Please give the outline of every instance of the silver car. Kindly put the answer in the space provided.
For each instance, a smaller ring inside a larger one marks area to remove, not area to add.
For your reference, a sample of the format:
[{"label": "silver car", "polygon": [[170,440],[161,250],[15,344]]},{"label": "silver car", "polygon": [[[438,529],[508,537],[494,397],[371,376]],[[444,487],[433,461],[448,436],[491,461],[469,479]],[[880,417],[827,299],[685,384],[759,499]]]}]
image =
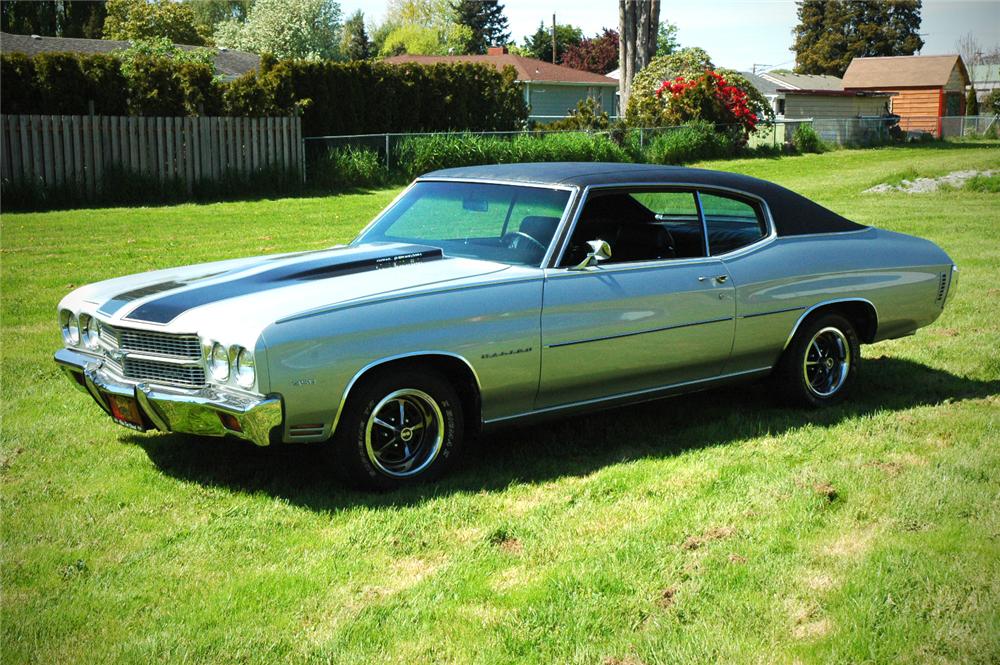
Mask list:
[{"label": "silver car", "polygon": [[323,250],[231,260],[139,274],[81,287],[61,300],[58,316],[65,345],[54,357],[72,381],[117,422],[132,429],[242,437],[256,444],[317,443],[354,482],[385,489],[437,476],[457,458],[465,439],[489,428],[534,418],[602,408],[769,376],[786,401],[814,408],[843,400],[856,380],[860,344],[911,335],[937,318],[956,289],[958,270],[945,252],[927,240],[860,225],[772,183],[729,173],[673,167],[591,163],[550,163],[469,167],[437,171],[417,179],[349,244]]}]

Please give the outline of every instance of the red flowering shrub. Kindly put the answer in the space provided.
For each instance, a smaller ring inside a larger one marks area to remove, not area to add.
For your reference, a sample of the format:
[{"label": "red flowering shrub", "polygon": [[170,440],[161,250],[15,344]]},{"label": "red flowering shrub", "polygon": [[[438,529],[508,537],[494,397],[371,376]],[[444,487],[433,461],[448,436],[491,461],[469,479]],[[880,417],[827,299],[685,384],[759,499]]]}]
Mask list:
[{"label": "red flowering shrub", "polygon": [[756,128],[759,118],[751,107],[752,102],[745,91],[729,83],[721,74],[707,69],[703,75],[688,79],[678,75],[674,80],[664,81],[656,92],[656,96],[662,106],[660,113],[663,124],[678,125],[694,120],[702,120],[714,123],[733,135],[740,143],[745,143],[750,133]]}]

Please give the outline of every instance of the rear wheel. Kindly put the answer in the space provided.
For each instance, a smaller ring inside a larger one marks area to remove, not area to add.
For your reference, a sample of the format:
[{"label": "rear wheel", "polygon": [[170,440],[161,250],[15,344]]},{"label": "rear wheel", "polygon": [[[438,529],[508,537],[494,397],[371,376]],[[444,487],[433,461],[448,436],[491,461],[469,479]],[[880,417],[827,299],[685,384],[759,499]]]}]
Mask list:
[{"label": "rear wheel", "polygon": [[364,382],[354,390],[342,414],[332,445],[328,447],[334,463],[341,467],[353,483],[370,488],[387,490],[439,477],[454,460],[461,446],[464,432],[461,402],[452,386],[437,372],[407,369],[402,371],[384,373]]},{"label": "rear wheel", "polygon": [[774,376],[780,392],[788,403],[810,407],[821,407],[837,403],[845,399],[853,387],[857,377],[857,365],[860,358],[860,343],[853,325],[843,315],[832,313],[818,315],[802,324],[781,358]]}]

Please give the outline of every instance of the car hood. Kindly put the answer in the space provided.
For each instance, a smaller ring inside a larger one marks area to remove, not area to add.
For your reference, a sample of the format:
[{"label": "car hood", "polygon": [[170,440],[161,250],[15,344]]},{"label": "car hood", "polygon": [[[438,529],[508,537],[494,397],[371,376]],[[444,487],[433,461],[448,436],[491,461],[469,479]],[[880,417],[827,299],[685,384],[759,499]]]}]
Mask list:
[{"label": "car hood", "polygon": [[59,306],[84,311],[114,325],[165,331],[220,335],[227,329],[239,330],[241,338],[251,331],[255,334],[274,321],[312,310],[448,282],[466,280],[510,269],[506,264],[444,256],[438,247],[393,243],[370,243],[291,254],[272,255],[195,265],[128,276],[81,287],[65,298]]}]

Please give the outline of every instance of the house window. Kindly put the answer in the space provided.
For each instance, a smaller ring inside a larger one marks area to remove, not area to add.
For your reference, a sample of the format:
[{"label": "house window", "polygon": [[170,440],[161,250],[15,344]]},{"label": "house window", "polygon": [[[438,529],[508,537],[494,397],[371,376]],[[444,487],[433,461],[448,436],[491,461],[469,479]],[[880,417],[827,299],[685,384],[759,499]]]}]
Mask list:
[{"label": "house window", "polygon": [[784,115],[785,111],[785,98],[777,98],[777,106],[776,115]]}]

